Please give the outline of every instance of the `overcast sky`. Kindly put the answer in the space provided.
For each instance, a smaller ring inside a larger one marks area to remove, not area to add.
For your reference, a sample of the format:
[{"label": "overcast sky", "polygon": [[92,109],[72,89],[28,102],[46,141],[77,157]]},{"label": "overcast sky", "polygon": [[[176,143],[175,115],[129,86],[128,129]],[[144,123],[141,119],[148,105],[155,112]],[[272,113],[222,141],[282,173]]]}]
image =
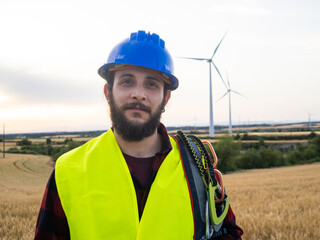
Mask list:
[{"label": "overcast sky", "polygon": [[[141,0],[132,1],[128,0],[117,1],[95,0],[86,1],[62,0],[49,1],[41,0],[20,1],[16,0],[0,0],[0,124],[4,123],[8,132],[14,133],[21,132],[64,131],[106,129],[110,127],[108,108],[103,95],[104,80],[97,74],[97,70],[107,59],[109,53],[113,46],[137,30],[144,30],[157,33],[163,38],[175,61],[175,75],[180,79],[180,87],[173,93],[162,119],[167,126],[193,125],[201,126],[209,124],[209,66],[207,62],[201,62],[177,58],[182,57],[209,58],[226,31],[226,36],[215,56],[214,61],[226,81],[228,76],[232,89],[246,96],[232,95],[232,119],[235,124],[246,124],[260,122],[274,122],[279,123],[301,121],[308,121],[309,115],[313,121],[320,121],[319,95],[320,85],[320,69],[317,65],[320,61],[320,1],[316,0],[200,0],[196,1],[165,0],[161,1]],[[216,102],[227,90],[214,69],[212,73],[215,124],[228,124],[228,97]]]}]

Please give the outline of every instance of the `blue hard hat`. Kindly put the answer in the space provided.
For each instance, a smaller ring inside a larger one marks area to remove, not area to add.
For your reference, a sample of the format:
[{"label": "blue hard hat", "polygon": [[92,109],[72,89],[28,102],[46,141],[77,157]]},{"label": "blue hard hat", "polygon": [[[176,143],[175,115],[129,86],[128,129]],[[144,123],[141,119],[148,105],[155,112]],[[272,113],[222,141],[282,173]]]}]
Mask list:
[{"label": "blue hard hat", "polygon": [[114,47],[109,55],[107,62],[99,68],[98,73],[102,78],[106,79],[109,69],[119,66],[128,65],[133,65],[147,68],[155,70],[160,72],[164,77],[170,81],[170,89],[174,90],[178,87],[179,83],[177,78],[173,74],[174,69],[173,62],[172,58],[169,53],[165,47],[165,42],[155,33],[151,34],[144,31],[140,31],[131,33],[131,36]]}]

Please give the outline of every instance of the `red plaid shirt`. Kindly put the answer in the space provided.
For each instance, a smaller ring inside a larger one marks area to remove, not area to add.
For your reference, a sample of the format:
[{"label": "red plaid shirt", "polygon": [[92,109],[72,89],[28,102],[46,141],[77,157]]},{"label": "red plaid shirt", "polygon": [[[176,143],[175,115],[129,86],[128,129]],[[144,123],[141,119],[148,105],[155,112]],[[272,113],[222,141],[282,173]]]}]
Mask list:
[{"label": "red plaid shirt", "polygon": [[[46,187],[37,221],[35,235],[35,240],[63,240],[70,239],[70,234],[67,219],[63,210],[57,190],[55,179],[54,169]],[[153,158],[145,159],[147,161],[139,161],[146,163],[140,165],[134,164],[135,158],[124,154],[126,160],[131,173],[136,192],[139,211],[139,217],[141,218],[142,214],[148,195],[150,189],[159,168],[165,158],[172,148],[166,129],[161,123],[161,127],[157,130],[162,135],[163,143],[161,152],[157,153]],[[242,231],[236,224],[234,215],[230,207],[225,221],[224,219],[224,227],[230,229],[239,235],[239,238],[228,234],[218,239],[241,239]],[[145,171],[141,171],[141,169],[149,169],[148,174],[150,176],[143,176]]]}]

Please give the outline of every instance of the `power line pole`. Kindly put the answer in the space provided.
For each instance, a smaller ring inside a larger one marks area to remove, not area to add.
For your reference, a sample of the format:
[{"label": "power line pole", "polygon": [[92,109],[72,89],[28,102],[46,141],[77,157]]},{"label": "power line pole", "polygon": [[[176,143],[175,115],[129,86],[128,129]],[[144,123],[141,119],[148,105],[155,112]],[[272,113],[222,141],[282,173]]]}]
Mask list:
[{"label": "power line pole", "polygon": [[5,124],[3,124],[3,158],[5,158]]}]

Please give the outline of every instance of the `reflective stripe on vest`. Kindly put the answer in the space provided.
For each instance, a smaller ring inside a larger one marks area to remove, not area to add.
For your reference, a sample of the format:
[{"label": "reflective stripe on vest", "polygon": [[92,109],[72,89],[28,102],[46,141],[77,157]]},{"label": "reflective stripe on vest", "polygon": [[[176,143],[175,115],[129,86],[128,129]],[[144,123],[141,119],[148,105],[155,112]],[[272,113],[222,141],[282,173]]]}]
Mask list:
[{"label": "reflective stripe on vest", "polygon": [[188,187],[181,161],[179,149],[176,142],[170,137],[171,144],[173,148],[167,156],[160,167],[150,190],[143,214],[139,223],[138,209],[135,190],[129,170],[111,128],[109,131],[60,157],[56,162],[55,175],[58,193],[67,218],[70,231],[71,240],[90,239],[134,240],[173,239],[193,239],[194,227],[192,208]]}]

